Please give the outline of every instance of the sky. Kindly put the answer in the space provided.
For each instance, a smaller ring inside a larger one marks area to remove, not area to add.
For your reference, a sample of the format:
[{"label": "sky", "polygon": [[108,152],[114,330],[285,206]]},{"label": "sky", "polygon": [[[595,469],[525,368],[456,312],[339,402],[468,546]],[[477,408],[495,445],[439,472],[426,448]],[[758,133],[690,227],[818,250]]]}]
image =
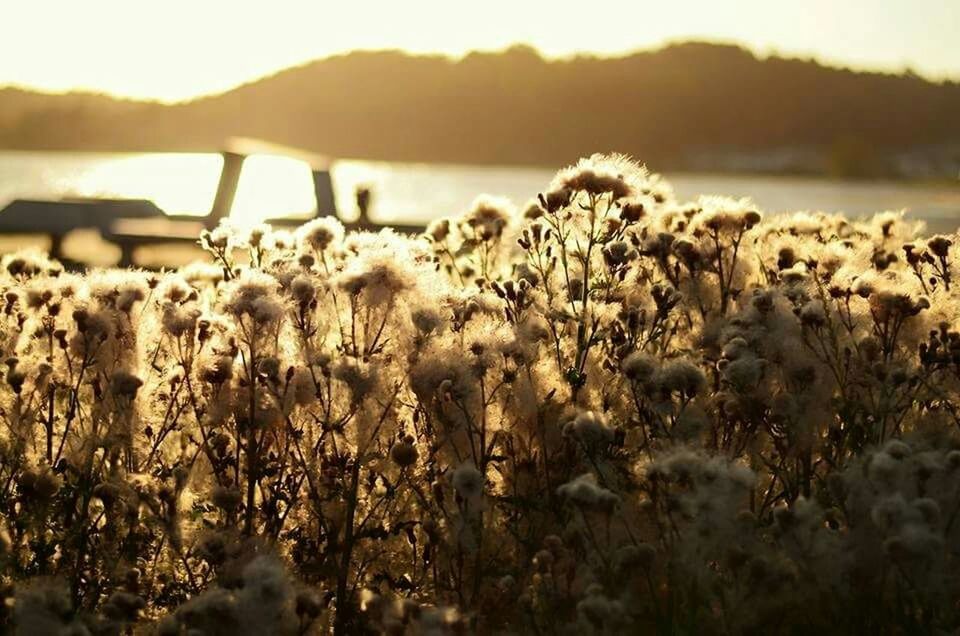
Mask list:
[{"label": "sky", "polygon": [[0,83],[53,91],[84,90],[170,102],[218,92],[294,65],[348,50],[397,48],[417,53],[442,53],[458,56],[472,50],[497,50],[519,43],[530,44],[550,58],[584,53],[611,55],[659,47],[670,41],[693,39],[740,43],[762,56],[774,53],[795,57],[813,57],[824,63],[869,70],[894,71],[910,69],[932,79],[960,79],[960,0],[601,0],[341,0],[0,0]]}]

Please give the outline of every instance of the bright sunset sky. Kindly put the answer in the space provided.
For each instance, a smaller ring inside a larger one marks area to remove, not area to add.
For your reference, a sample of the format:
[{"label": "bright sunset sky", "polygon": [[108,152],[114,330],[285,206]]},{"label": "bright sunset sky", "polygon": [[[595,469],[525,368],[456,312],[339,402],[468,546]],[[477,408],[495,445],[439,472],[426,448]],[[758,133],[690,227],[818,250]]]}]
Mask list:
[{"label": "bright sunset sky", "polygon": [[289,66],[350,49],[400,48],[415,52],[440,52],[457,55],[473,49],[500,49],[515,43],[529,43],[551,57],[585,52],[614,54],[658,46],[667,41],[690,38],[740,42],[762,55],[774,51],[791,56],[813,56],[826,63],[870,69],[899,71],[907,67],[935,79],[960,78],[960,0],[581,0],[342,0],[15,0],[0,0],[0,82],[55,91],[79,89],[171,101],[223,90]]}]

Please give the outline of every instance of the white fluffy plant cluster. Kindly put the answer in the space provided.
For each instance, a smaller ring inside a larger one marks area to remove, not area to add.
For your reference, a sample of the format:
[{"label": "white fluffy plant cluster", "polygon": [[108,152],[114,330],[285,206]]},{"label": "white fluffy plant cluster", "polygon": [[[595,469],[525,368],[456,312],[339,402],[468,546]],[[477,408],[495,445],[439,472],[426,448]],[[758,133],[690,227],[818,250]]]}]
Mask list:
[{"label": "white fluffy plant cluster", "polygon": [[420,237],[346,232],[334,219],[320,218],[292,233],[224,226],[199,238],[212,261],[165,273],[102,270],[72,275],[36,252],[8,255],[2,261],[0,445],[0,629],[23,633],[101,634],[516,633],[946,633],[959,629],[956,521],[960,505],[960,355],[952,236],[923,237],[899,215],[886,213],[860,223],[823,213],[764,218],[749,201],[713,197],[677,202],[667,183],[623,156],[594,156],[564,170],[521,211],[484,196],[461,216],[437,221]]}]

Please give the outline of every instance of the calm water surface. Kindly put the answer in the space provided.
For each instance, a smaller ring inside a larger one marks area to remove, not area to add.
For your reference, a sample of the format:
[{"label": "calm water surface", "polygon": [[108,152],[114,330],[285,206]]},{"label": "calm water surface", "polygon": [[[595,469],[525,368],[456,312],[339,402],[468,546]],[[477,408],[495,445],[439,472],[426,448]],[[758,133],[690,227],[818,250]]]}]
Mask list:
[{"label": "calm water surface", "polygon": [[[221,160],[218,154],[136,154],[0,152],[0,208],[15,197],[107,196],[152,198],[166,212],[205,214],[209,209],[216,189]],[[338,206],[347,218],[354,212],[353,192],[358,184],[372,187],[374,195],[371,216],[380,221],[417,222],[464,211],[478,193],[504,195],[520,206],[547,186],[553,174],[553,170],[523,167],[493,167],[387,163],[345,160],[335,163],[333,173]],[[680,199],[690,199],[704,193],[751,197],[757,206],[770,213],[800,210],[840,211],[856,217],[886,210],[906,209],[909,216],[927,221],[931,231],[954,231],[960,223],[960,184],[925,185],[896,182],[848,182],[821,178],[685,174],[666,174]],[[246,163],[232,214],[245,219],[308,211],[312,198],[307,167],[282,158],[252,157]]]}]

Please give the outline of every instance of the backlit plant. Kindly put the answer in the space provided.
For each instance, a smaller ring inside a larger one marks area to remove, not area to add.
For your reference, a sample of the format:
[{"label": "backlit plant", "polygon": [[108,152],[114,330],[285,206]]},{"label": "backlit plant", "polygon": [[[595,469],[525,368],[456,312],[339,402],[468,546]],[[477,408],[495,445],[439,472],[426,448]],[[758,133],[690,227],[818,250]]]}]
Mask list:
[{"label": "backlit plant", "polygon": [[519,213],[497,198],[482,197],[461,217],[436,221],[420,237],[346,232],[334,219],[318,218],[291,235],[262,226],[243,231],[225,226],[200,238],[212,261],[165,273],[106,270],[73,275],[38,253],[11,254],[2,260],[0,435],[0,626],[26,634],[591,633],[946,633],[959,629],[960,471],[960,338],[951,236],[923,237],[898,213],[859,222],[821,213],[764,218],[749,201],[712,197],[679,203],[666,182],[622,156],[595,156],[566,169]]}]

